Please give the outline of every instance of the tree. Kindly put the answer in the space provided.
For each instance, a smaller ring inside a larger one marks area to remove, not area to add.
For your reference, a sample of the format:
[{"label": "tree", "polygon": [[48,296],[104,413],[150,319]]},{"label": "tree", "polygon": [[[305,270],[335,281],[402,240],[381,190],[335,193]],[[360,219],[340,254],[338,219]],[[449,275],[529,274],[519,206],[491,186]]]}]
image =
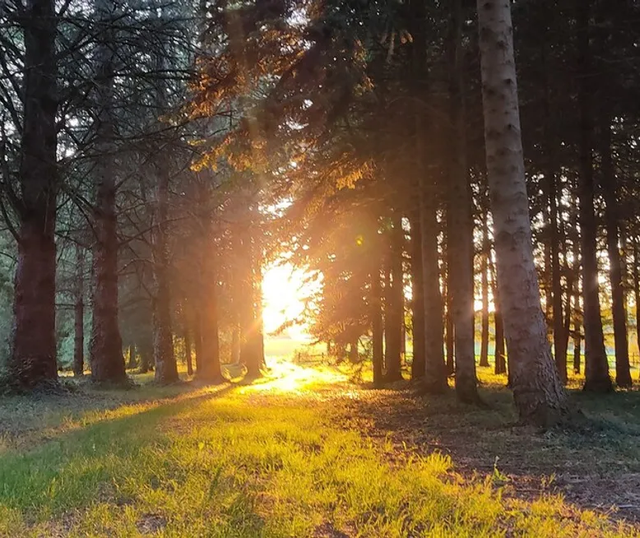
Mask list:
[{"label": "tree", "polygon": [[57,164],[57,140],[56,119],[58,107],[57,88],[57,58],[55,44],[57,22],[54,0],[30,0],[24,7],[21,16],[25,50],[22,94],[24,106],[20,148],[19,177],[20,195],[14,193],[5,177],[4,187],[14,204],[19,220],[19,228],[17,232],[18,260],[14,284],[15,288],[10,357],[7,366],[8,382],[17,388],[31,389],[44,383],[54,382],[57,378],[55,328],[55,291],[56,249],[54,237],[59,179]]},{"label": "tree", "polygon": [[494,228],[500,301],[504,318],[514,399],[521,421],[544,425],[552,424],[565,418],[569,412],[569,404],[552,357],[541,307],[538,280],[534,263],[521,138],[510,2],[506,0],[477,0],[480,46],[486,158]]}]

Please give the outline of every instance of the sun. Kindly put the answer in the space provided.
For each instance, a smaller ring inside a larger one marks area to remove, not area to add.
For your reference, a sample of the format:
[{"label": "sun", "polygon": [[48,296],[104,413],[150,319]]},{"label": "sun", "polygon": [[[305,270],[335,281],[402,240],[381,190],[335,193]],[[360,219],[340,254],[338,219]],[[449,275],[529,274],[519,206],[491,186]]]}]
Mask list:
[{"label": "sun", "polygon": [[[305,282],[307,274],[304,270],[297,269],[286,262],[285,264],[273,264],[267,267],[264,273],[262,286],[263,296],[263,320],[266,336],[274,332],[285,323],[293,321],[300,317],[304,310],[304,298],[314,291]],[[304,324],[295,324],[287,329],[284,334],[293,340],[305,341],[309,339]]]}]

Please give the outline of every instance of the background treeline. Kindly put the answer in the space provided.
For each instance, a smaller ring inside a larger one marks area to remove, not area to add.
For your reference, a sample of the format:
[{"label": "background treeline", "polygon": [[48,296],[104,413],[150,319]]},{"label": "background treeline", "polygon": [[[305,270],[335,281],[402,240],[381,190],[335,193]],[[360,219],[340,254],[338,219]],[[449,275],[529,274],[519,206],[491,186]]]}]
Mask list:
[{"label": "background treeline", "polygon": [[[517,311],[502,304],[518,305],[509,278],[528,265],[512,235],[495,234],[494,218],[504,223],[524,217],[519,210],[510,215],[503,203],[513,192],[489,187],[491,166],[513,147],[492,148],[487,103],[499,101],[488,86],[491,25],[478,28],[477,8],[504,9],[505,2],[429,1],[135,1],[60,2],[7,0],[1,8],[0,57],[2,232],[2,327],[10,342],[5,354],[7,382],[27,388],[56,377],[56,364],[73,364],[79,375],[86,351],[94,382],[124,382],[123,348],[144,369],[154,364],[159,383],[177,380],[174,339],[196,355],[197,375],[207,381],[220,380],[220,357],[246,364],[251,375],[258,375],[264,360],[260,288],[263,263],[278,256],[310,270],[324,285],[307,303],[312,334],[339,356],[372,357],[376,384],[400,379],[407,334],[412,342],[411,374],[430,390],[443,391],[452,372],[462,400],[477,401],[476,348],[484,366],[492,354],[496,372],[508,371],[506,359],[520,354],[531,335],[507,329]],[[618,386],[631,387],[630,334],[637,334],[639,296],[638,149],[639,4],[631,0],[544,0],[512,3],[529,214],[542,303],[559,378],[566,383],[568,370],[585,371],[587,390],[611,391],[611,365]],[[522,327],[535,326],[535,307],[518,313]],[[613,333],[614,365],[608,362],[604,336]],[[513,272],[499,271],[501,242],[505,268],[510,247]],[[537,295],[535,277],[520,291]],[[478,306],[480,338],[476,346],[474,312]],[[504,116],[514,113],[504,100]]]}]

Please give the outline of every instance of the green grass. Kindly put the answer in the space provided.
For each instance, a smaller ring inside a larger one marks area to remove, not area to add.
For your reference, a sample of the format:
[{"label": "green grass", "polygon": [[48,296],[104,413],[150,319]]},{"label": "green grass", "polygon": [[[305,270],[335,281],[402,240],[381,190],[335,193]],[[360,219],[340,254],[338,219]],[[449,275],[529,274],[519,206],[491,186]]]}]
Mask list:
[{"label": "green grass", "polygon": [[[267,380],[250,387],[227,386],[216,389],[151,388],[115,393],[96,392],[35,402],[20,397],[0,401],[0,418],[16,413],[28,423],[27,429],[15,425],[0,454],[0,535],[15,537],[42,536],[114,537],[153,536],[180,537],[299,537],[368,536],[372,537],[463,536],[632,536],[632,529],[593,512],[575,509],[558,496],[546,496],[530,501],[504,496],[500,472],[466,479],[456,472],[455,462],[440,453],[399,455],[392,443],[371,440],[356,429],[341,428],[335,419],[336,391],[351,394],[345,376],[323,368],[318,372],[292,365],[286,379]],[[328,383],[339,382],[335,390]]]}]

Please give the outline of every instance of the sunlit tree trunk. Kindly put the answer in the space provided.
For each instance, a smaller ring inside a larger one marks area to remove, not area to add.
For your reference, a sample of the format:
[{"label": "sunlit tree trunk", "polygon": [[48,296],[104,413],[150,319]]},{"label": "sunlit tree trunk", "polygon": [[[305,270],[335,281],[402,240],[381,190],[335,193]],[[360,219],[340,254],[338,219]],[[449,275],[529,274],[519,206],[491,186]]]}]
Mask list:
[{"label": "sunlit tree trunk", "polygon": [[579,189],[581,252],[583,275],[583,300],[585,339],[585,381],[584,390],[596,392],[607,392],[612,390],[612,384],[609,374],[609,369],[604,340],[599,293],[597,254],[597,224],[594,209],[593,136],[591,95],[593,90],[591,82],[592,68],[590,45],[590,0],[576,0],[578,63],[580,72],[578,90],[578,103],[580,114],[579,165]]},{"label": "sunlit tree trunk", "polygon": [[18,233],[18,261],[15,273],[13,315],[10,355],[6,365],[8,383],[18,389],[29,389],[44,383],[56,382],[57,376],[55,328],[55,295],[56,249],[54,238],[58,182],[56,124],[58,97],[56,93],[57,59],[55,45],[57,19],[54,12],[55,2],[51,0],[32,0],[20,9],[23,23],[24,55],[22,99],[24,104],[19,167],[19,182],[22,198],[16,203],[20,222]]},{"label": "sunlit tree trunk", "polygon": [[620,253],[619,238],[617,178],[612,153],[612,146],[611,119],[610,115],[603,115],[600,128],[601,162],[601,185],[606,205],[605,214],[605,219],[607,238],[607,248],[610,268],[609,272],[612,301],[612,309],[615,349],[616,373],[615,381],[618,386],[627,388],[633,385],[630,370],[624,286],[623,267],[622,257]]},{"label": "sunlit tree trunk", "polygon": [[130,369],[134,369],[136,366],[136,347],[133,343],[129,345],[128,363],[127,367]]},{"label": "sunlit tree trunk", "polygon": [[635,307],[636,335],[636,342],[639,354],[640,354],[640,249],[637,236],[633,236],[633,283]]},{"label": "sunlit tree trunk", "polygon": [[118,323],[118,248],[116,207],[116,195],[117,187],[114,157],[115,149],[115,130],[113,85],[114,71],[113,21],[116,16],[113,3],[108,0],[96,0],[96,15],[104,25],[95,52],[96,72],[96,89],[98,112],[96,123],[96,152],[94,172],[97,188],[96,200],[93,213],[95,237],[93,260],[94,287],[92,332],[90,346],[91,380],[96,383],[123,383],[126,379],[125,364],[122,349],[122,341]]},{"label": "sunlit tree trunk", "polygon": [[461,0],[455,0],[452,4],[452,32],[450,46],[452,50],[453,66],[450,78],[451,145],[454,153],[452,157],[447,214],[448,222],[448,246],[450,250],[450,258],[453,262],[449,267],[449,289],[452,299],[452,311],[455,334],[455,382],[456,394],[461,401],[471,403],[478,401],[474,340],[473,237],[472,202],[466,152],[465,107],[463,93],[463,64],[462,33],[463,21]]},{"label": "sunlit tree trunk", "polygon": [[509,359],[510,379],[516,405],[522,422],[547,425],[556,422],[569,413],[569,404],[552,357],[540,301],[540,294],[536,269],[534,264],[528,199],[526,189],[519,115],[510,0],[477,0],[486,152],[490,194],[493,216],[499,292],[504,317]]},{"label": "sunlit tree trunk", "polygon": [[183,328],[184,348],[187,371],[188,376],[192,376],[194,372],[193,370],[192,349],[192,344],[191,335],[188,324],[186,322]]},{"label": "sunlit tree trunk", "polygon": [[504,320],[503,321],[502,310],[499,294],[495,264],[490,262],[492,278],[494,309],[495,338],[494,361],[494,374],[503,374],[507,372],[506,356],[505,351]]}]

